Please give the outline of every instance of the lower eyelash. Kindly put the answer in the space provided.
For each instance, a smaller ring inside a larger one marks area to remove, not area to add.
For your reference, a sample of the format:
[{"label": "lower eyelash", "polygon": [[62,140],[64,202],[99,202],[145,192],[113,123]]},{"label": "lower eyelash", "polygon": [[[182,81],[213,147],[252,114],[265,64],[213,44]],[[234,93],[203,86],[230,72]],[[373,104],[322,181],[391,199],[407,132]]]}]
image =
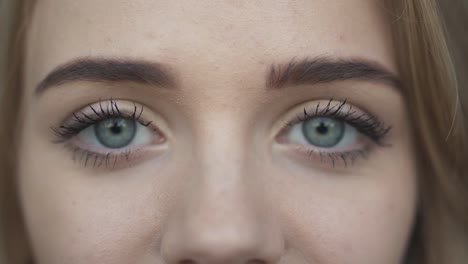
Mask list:
[{"label": "lower eyelash", "polygon": [[296,146],[296,151],[303,153],[300,155],[306,156],[310,159],[316,159],[321,162],[330,163],[334,169],[338,165],[342,165],[346,167],[350,165],[354,165],[356,159],[361,158],[367,159],[370,151],[371,151],[370,146],[363,149],[341,152],[330,152],[312,149],[305,146]]},{"label": "lower eyelash", "polygon": [[85,167],[90,166],[94,168],[99,168],[103,166],[107,169],[114,169],[117,165],[122,163],[119,161],[124,161],[128,164],[131,159],[131,155],[133,155],[135,151],[129,150],[122,151],[118,152],[107,152],[106,154],[93,152],[82,148],[71,145],[66,145],[65,147],[70,149],[73,154],[72,159],[76,162],[81,162]]},{"label": "lower eyelash", "polygon": [[337,163],[341,163],[346,167],[349,165],[354,165],[355,160],[359,157],[361,157],[367,159],[368,154],[368,150],[353,150],[355,151],[344,152],[338,153],[340,152],[334,153],[324,152],[320,151],[319,154],[320,152],[321,161],[323,161],[324,157],[329,160],[332,164],[332,165],[334,169],[337,164]]}]

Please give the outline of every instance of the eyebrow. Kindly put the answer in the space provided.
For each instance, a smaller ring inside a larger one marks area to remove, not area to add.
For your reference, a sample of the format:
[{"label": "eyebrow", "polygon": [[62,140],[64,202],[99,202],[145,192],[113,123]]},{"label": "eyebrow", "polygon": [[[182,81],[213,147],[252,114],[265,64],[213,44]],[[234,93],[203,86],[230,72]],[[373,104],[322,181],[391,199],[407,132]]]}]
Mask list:
[{"label": "eyebrow", "polygon": [[[335,59],[328,57],[318,57],[316,58],[305,58],[299,61],[294,58],[284,64],[272,64],[266,78],[268,89],[281,89],[288,86],[296,86],[306,84],[310,85],[340,81],[351,80],[374,81],[390,85],[401,91],[403,85],[398,76],[392,73],[376,62],[363,59]],[[176,87],[176,79],[167,66],[160,63],[146,61],[142,60],[126,59],[80,58],[60,66],[47,75],[36,87],[35,92],[38,96],[51,87],[70,82],[81,81],[107,82],[120,81],[128,81],[161,87],[172,88]]]},{"label": "eyebrow", "polygon": [[55,69],[50,73],[38,84],[35,91],[39,95],[49,88],[55,86],[69,82],[80,81],[110,82],[119,81],[129,81],[137,83],[153,85],[170,88],[175,87],[175,79],[166,66],[158,63],[140,60],[103,59],[101,58],[80,58],[60,66]]},{"label": "eyebrow", "polygon": [[289,86],[294,86],[306,84],[312,85],[337,81],[354,80],[380,82],[391,86],[401,91],[403,87],[402,82],[397,75],[392,73],[376,62],[363,59],[333,59],[329,57],[319,57],[317,58],[307,58],[297,61],[294,57],[289,63],[277,65],[273,64],[270,69],[267,81],[267,87],[270,89],[280,89]]}]

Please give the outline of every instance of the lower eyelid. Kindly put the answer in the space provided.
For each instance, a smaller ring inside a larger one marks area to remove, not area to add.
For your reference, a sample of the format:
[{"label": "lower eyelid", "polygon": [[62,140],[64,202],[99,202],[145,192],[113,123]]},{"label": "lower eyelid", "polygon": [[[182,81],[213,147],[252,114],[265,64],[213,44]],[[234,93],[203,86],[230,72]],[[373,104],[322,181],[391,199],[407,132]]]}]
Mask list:
[{"label": "lower eyelid", "polygon": [[127,148],[115,150],[105,151],[88,148],[84,148],[68,142],[64,146],[67,151],[72,151],[72,160],[76,162],[80,163],[86,167],[89,166],[108,169],[119,169],[136,165],[152,158],[160,156],[167,152],[167,144],[135,148]]},{"label": "lower eyelid", "polygon": [[372,144],[367,141],[362,137],[353,145],[349,146],[348,145],[346,149],[338,147],[332,148],[326,149],[328,148],[322,148],[311,145],[305,145],[293,143],[280,143],[287,147],[298,150],[301,152],[306,153],[311,152],[332,153],[344,153],[348,152],[355,151],[365,148],[366,149],[370,148],[369,144]]},{"label": "lower eyelid", "polygon": [[107,148],[103,146],[92,145],[87,143],[83,141],[78,137],[74,137],[67,142],[66,145],[73,148],[73,147],[87,150],[87,151],[99,154],[116,153],[121,153],[126,151],[145,150],[158,150],[163,149],[167,147],[166,141],[164,137],[156,137],[151,143],[147,144],[128,146],[123,148],[117,149],[113,149]]},{"label": "lower eyelid", "polygon": [[333,168],[342,167],[347,167],[354,164],[356,160],[362,158],[367,160],[371,148],[367,146],[363,148],[359,149],[341,152],[339,151],[326,151],[318,149],[312,149],[302,145],[288,146],[282,145],[284,146],[277,146],[280,150],[280,151],[296,160],[303,161],[307,166],[318,167],[325,165],[325,166]]}]

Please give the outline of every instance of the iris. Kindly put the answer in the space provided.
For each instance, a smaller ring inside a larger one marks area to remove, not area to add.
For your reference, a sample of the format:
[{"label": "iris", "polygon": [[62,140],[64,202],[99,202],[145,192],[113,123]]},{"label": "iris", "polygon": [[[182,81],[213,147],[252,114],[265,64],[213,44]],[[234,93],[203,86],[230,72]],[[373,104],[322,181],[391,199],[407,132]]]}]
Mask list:
[{"label": "iris", "polygon": [[317,117],[304,122],[302,128],[303,133],[306,139],[309,143],[319,147],[330,148],[336,146],[342,139],[344,135],[345,130],[345,126],[344,122],[336,120],[331,118],[321,117]]},{"label": "iris", "polygon": [[134,138],[136,133],[136,121],[132,119],[116,118],[112,118],[100,122],[94,126],[94,131],[97,138],[101,144],[109,148],[122,148],[130,144]]}]

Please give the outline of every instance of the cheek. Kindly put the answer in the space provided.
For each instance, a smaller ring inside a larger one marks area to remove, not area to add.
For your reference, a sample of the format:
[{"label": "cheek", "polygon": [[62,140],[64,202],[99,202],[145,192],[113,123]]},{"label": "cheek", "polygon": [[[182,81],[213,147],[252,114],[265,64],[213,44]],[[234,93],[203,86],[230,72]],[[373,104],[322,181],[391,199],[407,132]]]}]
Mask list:
[{"label": "cheek", "polygon": [[301,206],[292,207],[290,203],[283,208],[286,217],[284,226],[287,227],[289,240],[292,248],[298,248],[307,255],[307,259],[312,262],[325,263],[399,263],[406,247],[406,243],[412,224],[414,205],[412,201],[397,201],[393,194],[363,194],[345,195],[330,191],[326,196],[318,191],[314,194],[299,196],[296,189],[296,195],[289,195],[288,199],[293,200],[295,204],[302,200]]},{"label": "cheek", "polygon": [[[33,135],[26,135],[20,154],[20,193],[23,210],[29,234],[38,263],[135,263],[135,259],[140,259],[157,250],[156,242],[161,230],[161,222],[170,203],[166,181],[172,173],[168,171],[163,171],[153,164],[147,166],[143,165],[130,171],[117,172],[98,175],[89,168],[82,168],[77,164],[72,162],[70,154],[54,147]],[[158,177],[154,176],[158,171]]]},{"label": "cheek", "polygon": [[[293,171],[281,171],[285,174],[276,174],[277,182],[270,188],[275,188],[280,195],[276,196],[275,202],[280,206],[276,207],[283,216],[283,224],[290,248],[299,250],[310,263],[373,263],[390,264],[401,263],[413,225],[416,208],[416,174],[409,158],[409,163],[401,162],[402,166],[390,168],[389,161],[382,165],[379,170],[375,169],[342,175],[331,173],[311,171],[309,175]],[[408,150],[402,158],[408,158]],[[399,162],[396,157],[392,161]]]}]

